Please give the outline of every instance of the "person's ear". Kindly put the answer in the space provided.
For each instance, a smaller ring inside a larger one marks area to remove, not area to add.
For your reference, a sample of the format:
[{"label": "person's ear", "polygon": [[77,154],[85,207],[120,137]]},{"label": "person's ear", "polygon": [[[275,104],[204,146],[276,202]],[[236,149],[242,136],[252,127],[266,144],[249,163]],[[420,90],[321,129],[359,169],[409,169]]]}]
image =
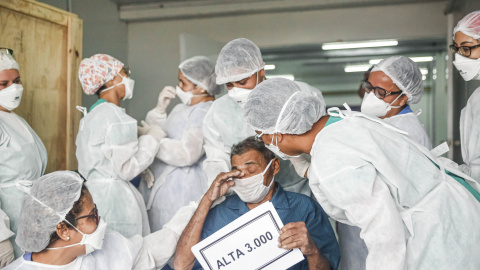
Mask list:
[{"label": "person's ear", "polygon": [[200,90],[199,94],[205,94],[208,92],[206,90],[199,86],[196,86],[196,88]]},{"label": "person's ear", "polygon": [[263,81],[264,79],[265,81],[265,70],[263,69],[259,71],[258,74],[259,78],[259,82]]},{"label": "person's ear", "polygon": [[64,240],[65,241],[69,241],[70,239],[70,232],[68,228],[65,224],[66,223],[62,222],[58,224],[57,224],[56,228],[56,232],[60,239]]},{"label": "person's ear", "polygon": [[283,134],[279,133],[276,133],[276,140],[273,141],[276,141],[277,147],[279,143],[280,144],[283,140],[284,139]]},{"label": "person's ear", "polygon": [[280,162],[278,158],[274,158],[272,162],[272,163],[271,167],[272,166],[274,170],[273,172],[273,175],[275,175],[279,172],[280,168]]},{"label": "person's ear", "polygon": [[400,97],[400,106],[402,106],[406,105],[407,101],[408,101],[408,97],[406,95],[402,95],[404,96]]}]

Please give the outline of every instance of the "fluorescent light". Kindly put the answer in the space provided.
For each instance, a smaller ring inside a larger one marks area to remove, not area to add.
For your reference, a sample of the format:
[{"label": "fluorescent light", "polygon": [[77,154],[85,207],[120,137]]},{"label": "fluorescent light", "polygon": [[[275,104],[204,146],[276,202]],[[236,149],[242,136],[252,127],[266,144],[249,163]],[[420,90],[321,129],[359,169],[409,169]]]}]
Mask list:
[{"label": "fluorescent light", "polygon": [[[415,62],[428,62],[433,61],[434,57],[432,56],[426,56],[422,57],[410,57],[411,60]],[[384,59],[371,59],[370,61],[369,59],[369,64],[374,65],[378,64],[379,62],[383,60]]]},{"label": "fluorescent light", "polygon": [[266,64],[264,68],[266,70],[273,70],[277,67],[273,64]]},{"label": "fluorescent light", "polygon": [[369,60],[369,64],[371,65],[375,65],[382,61],[384,59],[371,59],[373,60]]},{"label": "fluorescent light", "polygon": [[322,45],[322,49],[325,50],[331,50],[348,49],[363,48],[376,47],[395,46],[399,45],[397,40],[375,40],[377,41],[373,41],[351,42],[343,42],[329,43],[325,43]]},{"label": "fluorescent light", "polygon": [[372,65],[346,65],[344,69],[345,72],[364,72],[368,70],[371,66]]},{"label": "fluorescent light", "polygon": [[286,74],[282,75],[270,75],[266,76],[267,79],[278,78],[283,78],[288,79],[293,81],[295,79],[293,74]]},{"label": "fluorescent light", "polygon": [[432,56],[426,56],[422,57],[411,57],[410,59],[415,62],[429,62],[434,60],[434,57]]},{"label": "fluorescent light", "polygon": [[422,77],[422,80],[426,80],[426,76],[424,74]]},{"label": "fluorescent light", "polygon": [[429,70],[425,68],[420,68],[421,73],[422,75],[426,75],[430,72],[427,71]]}]

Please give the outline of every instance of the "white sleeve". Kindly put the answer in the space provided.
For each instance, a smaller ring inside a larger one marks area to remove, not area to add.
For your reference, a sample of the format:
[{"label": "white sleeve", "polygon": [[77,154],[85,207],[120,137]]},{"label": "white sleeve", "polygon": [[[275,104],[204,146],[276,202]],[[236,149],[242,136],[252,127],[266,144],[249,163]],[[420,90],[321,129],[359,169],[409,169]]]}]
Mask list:
[{"label": "white sleeve", "polygon": [[173,257],[175,252],[177,243],[184,229],[187,225],[196,210],[198,206],[198,202],[190,202],[190,204],[181,208],[173,218],[160,230],[147,236],[143,240],[143,245],[135,261],[133,269],[160,269],[166,265],[169,260]]},{"label": "white sleeve", "polygon": [[1,242],[9,238],[15,234],[10,230],[10,220],[9,218],[4,211],[0,209],[0,242]]},{"label": "white sleeve", "polygon": [[102,150],[106,157],[111,163],[115,172],[122,180],[129,181],[146,169],[152,163],[159,148],[159,142],[152,135],[144,135],[137,139],[137,125],[136,121],[116,123],[109,127],[105,138],[105,142],[102,146]]},{"label": "white sleeve", "polygon": [[179,167],[190,166],[196,163],[202,157],[204,153],[203,144],[203,134],[201,126],[193,126],[189,125],[185,130],[182,136],[181,140],[177,140],[168,138],[161,140],[160,144],[160,148],[157,154],[157,158],[170,165]]},{"label": "white sleeve", "polygon": [[148,124],[153,125],[155,125],[154,124],[159,126],[162,127],[167,118],[167,114],[165,113],[161,114],[159,113],[154,109],[153,109],[148,112],[145,120]]},{"label": "white sleeve", "polygon": [[320,204],[332,217],[341,221],[346,217],[351,224],[361,228],[360,235],[364,240],[369,252],[366,261],[366,269],[406,269],[406,254],[405,231],[404,225],[388,187],[377,174],[376,169],[369,162],[359,166],[346,166],[335,174],[331,175],[317,183],[312,182],[312,189],[321,190],[315,194]]},{"label": "white sleeve", "polygon": [[223,141],[220,135],[216,129],[212,127],[210,122],[208,121],[210,110],[207,114],[203,127],[204,143],[204,149],[206,154],[206,158],[203,163],[203,169],[207,178],[208,186],[210,186],[215,179],[219,173],[224,172],[230,171],[231,164],[230,163],[230,154],[224,151],[224,146]]}]

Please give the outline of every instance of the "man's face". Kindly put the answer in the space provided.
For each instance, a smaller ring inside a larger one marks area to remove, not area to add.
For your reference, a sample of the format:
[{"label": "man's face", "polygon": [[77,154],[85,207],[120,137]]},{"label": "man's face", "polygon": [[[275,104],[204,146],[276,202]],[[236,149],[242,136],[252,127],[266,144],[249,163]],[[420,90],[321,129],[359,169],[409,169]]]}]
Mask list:
[{"label": "man's face", "polygon": [[[241,155],[234,155],[231,160],[232,164],[232,171],[238,170],[244,173],[244,177],[238,179],[247,178],[261,173],[264,171],[270,161],[267,161],[261,153],[255,150],[250,150]],[[279,170],[275,168],[279,167],[278,165],[278,159],[275,158],[267,171],[264,176],[264,185],[268,187],[274,176],[277,172]]]},{"label": "man's face", "polygon": [[257,74],[258,76],[258,83],[262,82],[264,78],[265,73],[264,69],[263,69],[258,72],[247,78],[234,82],[230,82],[226,83],[226,86],[228,90],[232,89],[234,87],[248,89],[254,89],[257,84]]}]

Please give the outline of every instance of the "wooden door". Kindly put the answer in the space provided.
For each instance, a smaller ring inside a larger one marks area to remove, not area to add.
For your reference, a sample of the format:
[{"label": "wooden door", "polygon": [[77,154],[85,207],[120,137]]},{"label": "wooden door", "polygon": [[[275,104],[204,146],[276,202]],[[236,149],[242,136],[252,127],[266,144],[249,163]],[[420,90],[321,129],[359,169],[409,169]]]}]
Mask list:
[{"label": "wooden door", "polygon": [[31,0],[0,0],[0,47],[12,48],[16,59],[19,64],[21,78],[24,88],[22,100],[20,106],[14,111],[26,120],[41,138],[47,150],[48,156],[47,172],[58,170],[77,170],[77,165],[75,154],[75,137],[78,131],[78,126],[81,115],[74,107],[81,104],[81,87],[77,76],[79,64],[82,58],[82,20],[78,19],[77,15]]}]

